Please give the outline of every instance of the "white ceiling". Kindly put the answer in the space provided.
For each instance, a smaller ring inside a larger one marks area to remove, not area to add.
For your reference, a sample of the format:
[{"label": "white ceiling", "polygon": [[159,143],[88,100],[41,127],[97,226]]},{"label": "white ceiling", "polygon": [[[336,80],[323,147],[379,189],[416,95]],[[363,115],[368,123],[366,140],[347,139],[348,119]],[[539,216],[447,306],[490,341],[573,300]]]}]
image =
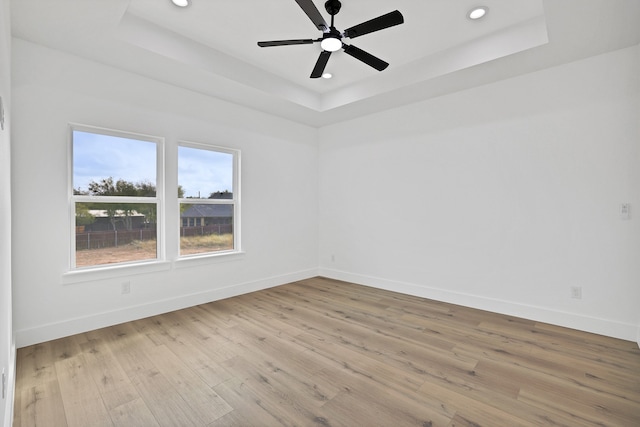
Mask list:
[{"label": "white ceiling", "polygon": [[[168,0],[13,0],[11,4],[14,36],[173,84],[313,126],[320,126],[506,78],[640,43],[640,0],[342,0],[342,9],[335,19],[336,28],[342,30],[396,9],[403,13],[404,24],[347,41],[390,63],[385,71],[379,72],[340,51],[333,53],[326,69],[335,75],[333,79],[310,79],[309,75],[321,50],[318,44],[260,48],[256,41],[307,38],[319,38],[321,34],[294,0],[236,0],[232,1],[192,0],[191,7],[180,9]],[[470,21],[465,14],[479,3],[489,7],[489,14],[480,21]],[[328,23],[330,18],[320,0],[313,1]]]}]

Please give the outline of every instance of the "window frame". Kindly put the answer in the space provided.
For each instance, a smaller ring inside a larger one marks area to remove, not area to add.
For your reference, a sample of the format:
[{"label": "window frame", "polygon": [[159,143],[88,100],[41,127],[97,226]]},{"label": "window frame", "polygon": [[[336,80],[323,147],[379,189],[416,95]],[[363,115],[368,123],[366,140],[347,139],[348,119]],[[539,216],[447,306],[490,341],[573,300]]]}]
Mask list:
[{"label": "window frame", "polygon": [[[68,128],[68,189],[70,252],[68,273],[108,270],[125,266],[132,266],[165,262],[166,257],[165,232],[165,219],[166,215],[164,199],[165,189],[165,139],[162,137],[74,123],[69,123]],[[154,143],[156,148],[156,171],[155,182],[156,192],[155,197],[117,196],[102,196],[80,195],[74,194],[74,135],[75,131],[136,140]],[[136,203],[153,204],[156,208],[156,258],[150,259],[84,266],[78,267],[76,263],[76,203],[115,203]]]},{"label": "window frame", "polygon": [[[232,155],[232,199],[204,199],[184,198],[176,197],[177,201],[178,221],[178,229],[176,246],[177,260],[183,260],[214,257],[225,256],[232,254],[242,253],[241,240],[240,177],[240,165],[241,151],[238,149],[233,149],[216,145],[195,142],[183,140],[178,140],[176,154],[176,181],[178,186],[180,185],[179,170],[179,148],[184,147],[204,150],[228,154]],[[180,208],[181,204],[208,204],[233,205],[233,218],[232,222],[233,238],[233,248],[229,250],[214,251],[182,255],[181,252],[180,229],[182,225],[182,219],[180,213]]]}]

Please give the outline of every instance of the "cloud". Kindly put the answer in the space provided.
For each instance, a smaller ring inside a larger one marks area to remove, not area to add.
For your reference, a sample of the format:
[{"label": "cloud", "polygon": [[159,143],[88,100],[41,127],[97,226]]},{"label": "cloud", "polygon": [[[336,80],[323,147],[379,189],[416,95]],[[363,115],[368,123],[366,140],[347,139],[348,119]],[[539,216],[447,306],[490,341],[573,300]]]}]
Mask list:
[{"label": "cloud", "polygon": [[185,197],[207,197],[212,193],[218,191],[233,191],[233,157],[231,154],[201,149],[180,146],[178,152],[178,182],[182,187],[185,192]]},{"label": "cloud", "polygon": [[[79,131],[73,131],[73,188],[87,191],[90,181],[98,182],[105,178],[111,177],[116,181],[120,179],[135,183],[142,182],[149,182],[156,186],[156,160],[157,148],[156,143],[152,142]],[[185,197],[208,197],[211,193],[219,191],[233,191],[233,155],[211,150],[180,146],[178,150],[178,182],[184,190]]]},{"label": "cloud", "polygon": [[90,181],[99,181],[105,178],[112,177],[115,181],[122,179],[131,182],[149,182],[156,185],[156,144],[151,142],[77,131],[73,132],[73,187],[87,190]]}]

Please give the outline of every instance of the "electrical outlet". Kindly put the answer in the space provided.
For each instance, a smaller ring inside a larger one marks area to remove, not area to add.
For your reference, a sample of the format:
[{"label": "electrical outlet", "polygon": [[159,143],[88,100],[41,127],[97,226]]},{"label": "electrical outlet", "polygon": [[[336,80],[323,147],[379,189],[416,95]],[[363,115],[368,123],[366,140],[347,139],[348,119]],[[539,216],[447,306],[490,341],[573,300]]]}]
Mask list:
[{"label": "electrical outlet", "polygon": [[130,286],[131,286],[129,281],[122,283],[121,292],[123,294],[129,294],[131,290]]},{"label": "electrical outlet", "polygon": [[571,289],[571,298],[576,299],[582,299],[582,287],[578,286],[572,286]]},{"label": "electrical outlet", "polygon": [[335,262],[335,255],[333,254],[331,254],[331,261],[332,263]]},{"label": "electrical outlet", "polygon": [[620,206],[619,210],[620,218],[623,220],[627,220],[631,219],[631,207],[630,203],[621,203]]}]

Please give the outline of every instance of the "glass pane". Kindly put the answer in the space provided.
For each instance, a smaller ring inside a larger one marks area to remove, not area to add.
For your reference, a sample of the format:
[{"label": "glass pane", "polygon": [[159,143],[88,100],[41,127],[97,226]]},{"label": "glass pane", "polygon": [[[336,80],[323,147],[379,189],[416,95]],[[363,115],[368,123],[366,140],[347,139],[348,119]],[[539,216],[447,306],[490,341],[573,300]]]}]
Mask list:
[{"label": "glass pane", "polygon": [[230,250],[234,249],[233,228],[233,204],[186,204],[182,203],[180,207],[181,216],[180,237],[180,255],[189,255]]},{"label": "glass pane", "polygon": [[157,259],[157,234],[156,230],[157,208],[156,204],[132,203],[76,203],[76,225],[75,229],[76,249],[76,267],[83,267],[126,262]]},{"label": "glass pane", "polygon": [[156,143],[152,142],[92,133],[73,130],[73,188],[75,194],[136,196],[155,197],[156,191]]},{"label": "glass pane", "polygon": [[179,186],[178,193],[178,198],[231,199],[233,190],[233,154],[181,146],[178,150],[178,182]]}]

